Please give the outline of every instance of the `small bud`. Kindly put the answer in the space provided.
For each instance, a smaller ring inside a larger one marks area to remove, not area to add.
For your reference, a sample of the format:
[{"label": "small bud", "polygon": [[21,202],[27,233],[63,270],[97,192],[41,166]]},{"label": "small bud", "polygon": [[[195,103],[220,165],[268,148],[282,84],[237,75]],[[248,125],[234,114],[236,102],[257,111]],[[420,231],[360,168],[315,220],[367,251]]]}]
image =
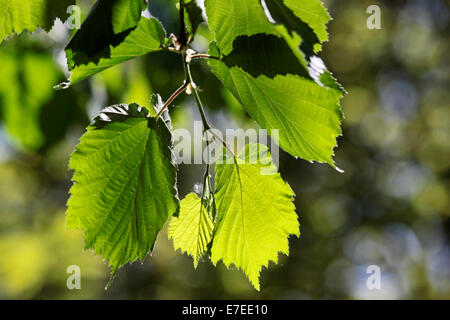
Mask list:
[{"label": "small bud", "polygon": [[191,95],[192,93],[192,87],[191,83],[189,83],[186,88],[186,94]]},{"label": "small bud", "polygon": [[192,55],[193,55],[197,52],[193,51],[195,50],[190,49],[186,50],[186,63],[190,63],[192,60]]},{"label": "small bud", "polygon": [[181,45],[176,36],[172,33],[173,34],[170,34],[169,38],[173,39],[172,40],[172,42],[174,46],[177,51],[181,50]]}]

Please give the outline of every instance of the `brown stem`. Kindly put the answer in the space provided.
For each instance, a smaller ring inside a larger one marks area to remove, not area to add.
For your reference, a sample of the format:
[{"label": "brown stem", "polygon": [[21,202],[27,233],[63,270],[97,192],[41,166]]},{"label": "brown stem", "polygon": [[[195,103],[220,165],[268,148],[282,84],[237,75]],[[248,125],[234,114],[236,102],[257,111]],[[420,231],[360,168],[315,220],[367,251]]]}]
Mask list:
[{"label": "brown stem", "polygon": [[219,57],[215,57],[208,54],[195,54],[191,56],[191,59],[198,59],[202,58],[209,59],[213,59],[220,60],[220,58]]},{"label": "brown stem", "polygon": [[186,88],[189,82],[185,81],[182,86],[181,86],[172,94],[159,111],[156,116],[157,120],[160,116],[168,106],[172,103],[174,99],[180,95]]}]

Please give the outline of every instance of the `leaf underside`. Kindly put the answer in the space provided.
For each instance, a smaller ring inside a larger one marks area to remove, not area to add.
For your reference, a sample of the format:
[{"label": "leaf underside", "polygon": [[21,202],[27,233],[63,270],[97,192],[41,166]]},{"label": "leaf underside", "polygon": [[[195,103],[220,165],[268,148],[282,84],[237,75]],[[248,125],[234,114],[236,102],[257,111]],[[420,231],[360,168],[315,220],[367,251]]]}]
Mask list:
[{"label": "leaf underside", "polygon": [[[260,289],[259,276],[263,267],[267,267],[270,261],[277,263],[278,253],[289,254],[289,235],[300,236],[300,231],[294,204],[294,192],[281,177],[266,146],[250,143],[230,162],[216,163],[215,192],[200,198],[192,192],[179,202],[176,186],[177,169],[172,160],[172,140],[170,120],[165,112],[160,120],[151,117],[146,109],[135,104],[106,107],[88,128],[73,154],[69,165],[74,172],[67,213],[67,227],[85,230],[85,246],[104,256],[112,267],[112,277],[122,265],[145,257],[153,247],[158,233],[170,216],[174,216],[169,225],[169,238],[173,239],[174,247],[191,256],[196,268],[201,257],[207,254],[215,266],[221,259],[228,268],[232,265],[242,269],[254,287]],[[310,161],[326,162],[335,168],[333,157],[343,115],[339,103],[345,92],[318,56],[324,42],[328,40],[327,24],[331,18],[320,0],[204,0],[208,24],[215,37],[209,47],[209,54],[220,59],[209,59],[208,64],[214,74],[242,105],[251,117],[272,135],[278,129],[279,145],[292,155]],[[169,43],[164,29],[158,19],[141,16],[147,2],[143,0],[99,0],[65,49],[73,84],[96,73],[135,57],[163,49]],[[186,0],[183,15],[188,33],[193,34],[204,18],[195,0]],[[213,190],[208,179],[208,192]]]},{"label": "leaf underside", "polygon": [[301,1],[287,0],[238,0],[222,1],[206,0],[205,4],[209,25],[216,36],[216,43],[211,43],[209,54],[221,58],[221,60],[210,59],[209,64],[213,73],[236,98],[259,125],[268,130],[279,129],[279,146],[294,156],[310,161],[325,162],[335,167],[333,156],[337,138],[341,133],[340,123],[343,118],[339,103],[344,91],[332,76],[316,53],[320,51],[321,44],[328,39],[326,25],[330,18],[326,10],[318,0]]},{"label": "leaf underside", "polygon": [[19,34],[24,31],[34,32],[38,27],[42,27],[45,31],[49,31],[53,25],[56,18],[64,19],[67,15],[66,11],[69,6],[76,4],[76,0],[22,0],[18,1],[4,0],[0,0],[0,10],[1,14],[0,25],[0,43],[6,38],[14,34]]},{"label": "leaf underside", "polygon": [[[282,148],[294,156],[310,161],[326,162],[334,166],[332,157],[337,137],[341,134],[340,123],[342,116],[339,104],[342,93],[338,90],[331,88],[326,88],[318,85],[312,81],[292,74],[282,75],[277,75],[271,78],[263,74],[255,77],[237,66],[229,67],[223,62],[216,60],[211,60],[209,64],[213,72],[244,107],[249,114],[254,119],[264,128],[268,130],[279,130],[279,143]],[[211,54],[217,53],[213,44],[210,49]]]},{"label": "leaf underside", "polygon": [[259,277],[261,269],[268,266],[269,261],[278,262],[278,252],[288,255],[288,235],[300,236],[299,225],[293,202],[294,194],[290,187],[279,175],[268,151],[266,146],[258,144],[248,144],[237,157],[237,163],[226,164],[216,164],[216,194],[218,215],[211,248],[211,260],[215,265],[221,259],[228,268],[232,264],[243,270],[256,290],[260,290]]},{"label": "leaf underside", "polygon": [[117,34],[127,30],[136,26],[139,21],[141,16],[141,12],[146,9],[146,0],[120,0],[115,3],[113,9],[112,21],[114,33]]},{"label": "leaf underside", "polygon": [[171,133],[164,121],[158,121],[148,116],[148,111],[135,104],[114,106],[104,109],[89,127],[81,139],[71,158],[69,167],[75,171],[73,177],[74,184],[70,190],[71,196],[68,202],[67,219],[67,228],[79,228],[85,230],[85,248],[93,248],[97,254],[102,254],[110,263],[113,275],[120,266],[138,259],[143,260],[153,246],[157,235],[169,217],[178,212],[179,204],[176,187],[176,168],[172,161],[172,142]]},{"label": "leaf underside", "polygon": [[69,68],[71,75],[69,81],[73,84],[113,66],[142,55],[156,51],[161,50],[166,36],[164,28],[156,18],[147,18],[141,15],[142,9],[145,9],[145,1],[141,0],[99,0],[65,49]]},{"label": "leaf underside", "polygon": [[195,193],[190,193],[180,202],[180,212],[178,217],[173,217],[169,225],[168,233],[169,235],[169,239],[173,239],[174,246],[175,250],[179,249],[192,257],[194,261],[194,267],[197,267],[199,259],[202,257],[207,250],[207,247],[211,240],[214,225],[211,217],[206,207],[199,197]]}]

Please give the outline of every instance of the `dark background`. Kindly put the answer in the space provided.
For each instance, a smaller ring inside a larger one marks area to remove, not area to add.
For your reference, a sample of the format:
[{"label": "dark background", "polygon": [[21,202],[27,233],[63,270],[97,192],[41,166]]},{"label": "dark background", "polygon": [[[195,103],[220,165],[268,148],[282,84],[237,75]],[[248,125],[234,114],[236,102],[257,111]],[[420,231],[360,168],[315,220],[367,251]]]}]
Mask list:
[{"label": "dark background", "polygon": [[[71,36],[60,24],[48,35],[42,32],[20,35],[0,44],[0,299],[72,299],[76,298],[183,299],[362,299],[371,298],[450,299],[449,190],[450,164],[448,26],[449,17],[448,2],[439,0],[393,1],[324,1],[334,19],[329,25],[330,40],[324,47],[322,58],[349,93],[342,102],[345,119],[335,158],[338,166],[346,172],[339,173],[327,165],[312,164],[280,152],[280,171],[296,193],[296,203],[302,234],[300,238],[290,238],[290,257],[281,256],[278,265],[271,264],[261,275],[261,292],[255,291],[240,270],[227,270],[220,262],[216,268],[204,260],[195,271],[191,259],[174,251],[165,229],[158,236],[154,252],[144,262],[126,266],[119,271],[117,279],[108,290],[104,290],[109,271],[101,257],[83,249],[82,231],[65,230],[64,215],[71,175],[67,168],[68,159],[88,123],[102,107],[121,102],[136,102],[147,105],[151,93],[156,92],[167,98],[180,84],[185,76],[178,55],[165,52],[152,54],[110,69],[65,91],[54,91],[51,86],[64,79],[62,49]],[[219,128],[256,127],[254,123],[201,62],[193,66],[194,75],[212,123]],[[174,127],[192,129],[192,120],[200,120],[191,96],[177,99],[171,110]],[[176,8],[169,1],[151,0],[151,13],[162,20],[168,32],[177,32]],[[181,165],[179,171],[180,199],[202,180],[203,167],[199,165]],[[380,30],[368,30],[366,8],[372,4],[381,6],[382,22]],[[81,290],[68,290],[66,268],[70,265],[80,265],[82,275]],[[368,290],[366,267],[377,264],[381,269],[381,290]],[[205,52],[209,35],[204,26],[195,41],[195,49]],[[83,3],[83,14],[87,13],[92,0]]]}]

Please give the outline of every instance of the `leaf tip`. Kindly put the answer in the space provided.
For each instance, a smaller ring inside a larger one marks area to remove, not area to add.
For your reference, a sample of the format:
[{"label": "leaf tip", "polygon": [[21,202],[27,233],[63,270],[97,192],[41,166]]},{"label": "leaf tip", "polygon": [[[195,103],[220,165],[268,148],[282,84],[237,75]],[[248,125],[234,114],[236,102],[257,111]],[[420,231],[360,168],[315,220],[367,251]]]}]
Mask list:
[{"label": "leaf tip", "polygon": [[339,168],[340,167],[335,166],[336,171],[338,171],[340,173],[345,173],[345,171],[344,170]]},{"label": "leaf tip", "polygon": [[111,271],[111,274],[109,278],[107,283],[104,288],[105,291],[108,290],[114,280],[116,276],[117,268]]},{"label": "leaf tip", "polygon": [[66,82],[61,82],[60,84],[53,86],[53,89],[58,90],[63,90],[68,89],[71,83],[71,81],[64,81]]}]

